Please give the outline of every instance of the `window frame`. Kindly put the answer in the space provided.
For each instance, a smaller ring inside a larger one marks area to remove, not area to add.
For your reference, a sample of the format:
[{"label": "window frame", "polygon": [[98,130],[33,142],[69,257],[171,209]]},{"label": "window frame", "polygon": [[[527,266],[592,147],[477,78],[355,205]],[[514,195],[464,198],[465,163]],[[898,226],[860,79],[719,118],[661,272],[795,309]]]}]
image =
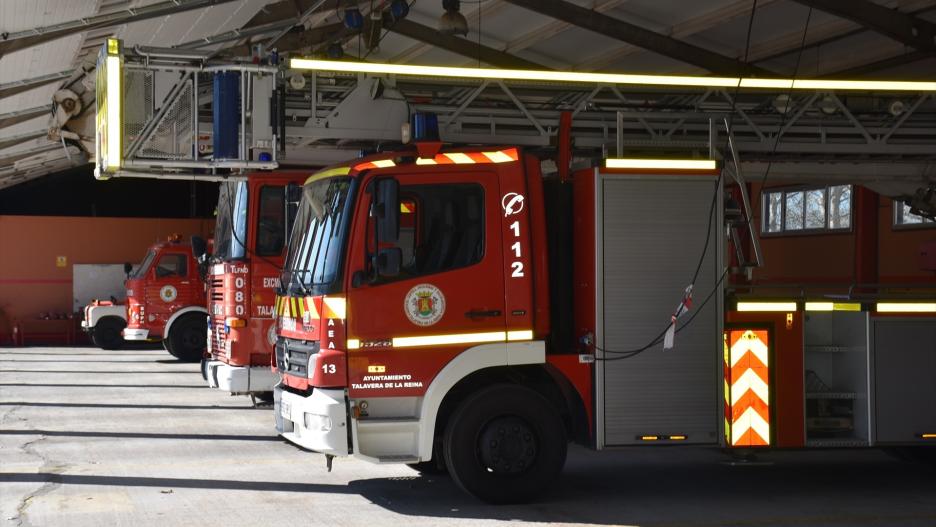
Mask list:
[{"label": "window frame", "polygon": [[922,221],[919,223],[898,223],[898,218],[901,214],[907,205],[900,200],[892,199],[892,230],[905,230],[928,229],[936,228],[936,221],[921,217]]},{"label": "window frame", "polygon": [[[407,190],[414,187],[443,186],[473,186],[478,188],[480,200],[480,217],[479,221],[481,250],[477,260],[467,264],[426,273],[412,274],[401,273],[394,277],[379,277],[371,285],[381,285],[408,280],[418,279],[471,268],[481,264],[488,256],[487,222],[486,218],[487,206],[486,202],[488,190],[483,183],[468,181],[443,181],[445,182],[422,183],[400,182],[399,190],[400,202],[407,201],[412,201],[416,204],[415,216],[416,214],[414,233],[414,252],[426,235],[423,223],[426,219],[424,209],[424,201],[419,194],[415,194]],[[371,203],[367,208],[368,212],[373,204],[374,197],[371,195]],[[373,233],[373,227],[367,227],[367,233]],[[371,240],[365,239],[365,244],[369,244]],[[365,221],[371,221],[369,214]],[[371,251],[368,246],[366,252]]]},{"label": "window frame", "polygon": [[[854,185],[848,184],[828,184],[826,185],[810,185],[783,187],[774,187],[761,190],[760,213],[760,236],[765,237],[793,236],[802,235],[846,234],[854,231]],[[831,194],[830,189],[836,187],[849,187],[849,200],[848,227],[830,227]],[[824,190],[824,227],[816,228],[806,228],[807,218],[806,210],[808,192],[817,190]],[[787,194],[799,192],[803,194],[802,205],[803,209],[802,229],[787,229]],[[781,203],[780,230],[776,231],[767,230],[769,219],[769,196],[779,194]]]},{"label": "window frame", "polygon": [[[259,187],[256,193],[257,197],[256,210],[257,210],[254,233],[252,239],[253,247],[253,251],[257,256],[264,257],[274,258],[282,256],[288,243],[287,233],[285,231],[285,198],[286,184],[266,183]],[[265,192],[269,189],[279,189],[280,193],[283,197],[281,204],[283,205],[284,221],[282,225],[284,239],[278,252],[261,252],[260,247],[260,234],[261,236],[260,222],[262,218],[264,198]]]},{"label": "window frame", "polygon": [[[190,271],[189,259],[187,254],[179,252],[167,252],[160,255],[158,259],[154,260],[154,264],[152,267],[153,276],[157,279],[166,279],[174,277],[181,278],[188,278]],[[175,258],[179,260],[184,269],[184,273],[176,273],[159,276],[158,270],[163,259],[166,258]]]}]

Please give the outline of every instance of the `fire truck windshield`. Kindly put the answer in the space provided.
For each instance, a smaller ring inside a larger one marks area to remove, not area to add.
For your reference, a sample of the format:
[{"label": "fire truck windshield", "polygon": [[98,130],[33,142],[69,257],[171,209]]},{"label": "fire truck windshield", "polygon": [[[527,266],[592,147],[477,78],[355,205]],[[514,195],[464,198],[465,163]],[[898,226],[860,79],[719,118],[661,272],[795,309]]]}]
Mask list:
[{"label": "fire truck windshield", "polygon": [[244,245],[247,235],[248,203],[248,186],[246,180],[236,182],[226,182],[221,184],[218,201],[215,238],[215,252],[214,257],[223,261],[245,258],[246,250]]},{"label": "fire truck windshield", "polygon": [[352,179],[347,177],[334,177],[313,182],[304,186],[300,205],[290,237],[289,250],[281,282],[287,294],[325,294],[334,292],[340,274],[344,238],[347,234],[352,200]]},{"label": "fire truck windshield", "polygon": [[152,264],[155,258],[156,253],[152,250],[149,250],[141,263],[133,273],[131,273],[130,278],[140,278],[144,276]]}]

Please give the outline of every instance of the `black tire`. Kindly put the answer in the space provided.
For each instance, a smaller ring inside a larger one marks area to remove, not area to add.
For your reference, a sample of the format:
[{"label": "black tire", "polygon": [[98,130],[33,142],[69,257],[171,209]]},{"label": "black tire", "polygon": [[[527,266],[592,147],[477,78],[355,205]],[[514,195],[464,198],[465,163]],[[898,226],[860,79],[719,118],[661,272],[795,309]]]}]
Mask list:
[{"label": "black tire", "polygon": [[556,478],[564,466],[567,450],[567,441],[565,428],[555,407],[539,394],[529,389],[514,385],[502,384],[485,388],[464,400],[448,421],[443,440],[444,459],[449,473],[462,489],[485,502],[499,504],[527,502],[543,492]]},{"label": "black tire", "polygon": [[203,358],[207,343],[207,319],[203,313],[195,313],[190,315],[184,315],[174,322],[170,328],[170,332],[165,340],[168,341],[167,350],[176,358],[184,362],[198,362]]},{"label": "black tire", "polygon": [[260,402],[269,404],[274,402],[274,395],[272,391],[268,391],[266,392],[258,392],[254,393],[255,399]]},{"label": "black tire", "polygon": [[429,461],[408,464],[409,467],[423,475],[431,475],[429,476],[443,475],[447,474],[447,468],[444,463],[444,460],[439,460],[433,459]]},{"label": "black tire", "polygon": [[121,332],[126,326],[126,321],[118,317],[108,316],[100,319],[94,327],[91,333],[92,342],[96,346],[106,350],[118,350],[123,346],[124,342]]}]

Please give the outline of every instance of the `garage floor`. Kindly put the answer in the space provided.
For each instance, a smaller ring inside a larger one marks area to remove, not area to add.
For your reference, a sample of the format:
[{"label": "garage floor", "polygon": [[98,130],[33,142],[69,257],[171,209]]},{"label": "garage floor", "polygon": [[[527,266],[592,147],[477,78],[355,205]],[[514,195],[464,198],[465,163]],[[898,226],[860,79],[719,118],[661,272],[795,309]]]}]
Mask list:
[{"label": "garage floor", "polygon": [[111,353],[93,348],[0,349],[0,492],[4,525],[110,526],[179,525],[217,526],[296,525],[495,525],[505,523],[612,525],[825,525],[936,526],[936,486],[933,469],[896,461],[877,451],[847,452],[774,453],[761,464],[731,467],[717,451],[694,449],[646,449],[597,453],[572,449],[564,476],[542,502],[525,506],[491,507],[463,495],[447,477],[423,477],[406,467],[372,465],[354,460],[336,460],[333,473],[326,472],[323,456],[298,450],[274,436],[270,408],[253,409],[246,397],[231,397],[205,387],[196,365],[176,363],[165,351],[148,349]]}]

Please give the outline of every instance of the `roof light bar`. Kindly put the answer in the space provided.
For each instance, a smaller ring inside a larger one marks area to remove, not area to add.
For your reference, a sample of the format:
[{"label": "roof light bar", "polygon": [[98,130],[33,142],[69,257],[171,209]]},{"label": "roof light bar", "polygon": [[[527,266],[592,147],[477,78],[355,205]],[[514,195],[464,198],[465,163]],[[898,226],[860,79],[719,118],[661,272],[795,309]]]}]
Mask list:
[{"label": "roof light bar", "polygon": [[638,85],[707,87],[736,87],[758,89],[901,91],[936,92],[936,81],[881,81],[794,79],[775,79],[691,76],[618,74],[561,71],[421,66],[397,64],[350,62],[312,59],[292,58],[289,67],[296,69],[356,73],[388,74],[436,77],[518,80],[569,83],[588,83]]},{"label": "roof light bar", "polygon": [[797,306],[796,302],[738,302],[737,305],[736,311],[741,312],[793,312],[797,311]]},{"label": "roof light bar", "polygon": [[680,170],[713,170],[717,168],[716,160],[665,159],[644,159],[622,158],[608,158],[606,161],[606,168],[631,169],[657,169]]},{"label": "roof light bar", "polygon": [[876,311],[882,313],[936,313],[936,303],[923,303],[901,302],[883,302],[876,305]]}]

